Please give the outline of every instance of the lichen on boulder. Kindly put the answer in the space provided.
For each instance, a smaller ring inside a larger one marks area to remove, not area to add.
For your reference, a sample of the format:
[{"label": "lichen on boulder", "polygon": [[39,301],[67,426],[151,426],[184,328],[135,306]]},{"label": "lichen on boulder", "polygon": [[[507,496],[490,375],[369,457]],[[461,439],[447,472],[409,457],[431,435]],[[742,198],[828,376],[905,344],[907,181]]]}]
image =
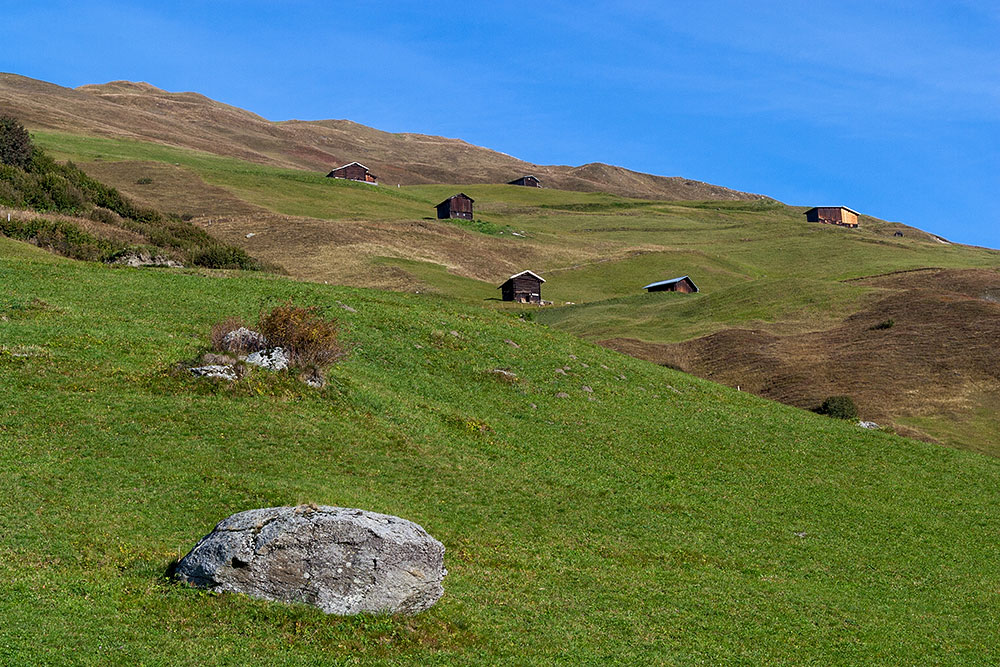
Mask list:
[{"label": "lichen on boulder", "polygon": [[355,509],[311,505],[257,509],[238,513],[223,520],[178,563],[174,577],[186,583],[217,592],[237,592],[264,599],[313,605],[328,613],[350,615],[365,612],[415,613],[431,607],[443,594],[442,581],[446,573],[443,562],[444,546],[417,524],[398,517]]}]

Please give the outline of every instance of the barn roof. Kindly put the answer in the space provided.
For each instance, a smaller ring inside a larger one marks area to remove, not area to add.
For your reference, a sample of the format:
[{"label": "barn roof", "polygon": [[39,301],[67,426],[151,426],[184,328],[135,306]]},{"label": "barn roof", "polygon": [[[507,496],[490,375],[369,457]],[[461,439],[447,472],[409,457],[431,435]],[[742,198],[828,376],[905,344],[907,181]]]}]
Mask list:
[{"label": "barn roof", "polygon": [[688,275],[684,276],[668,280],[665,280],[651,283],[643,287],[642,289],[648,289],[652,287],[662,286],[677,283],[687,279],[696,290],[697,287]]},{"label": "barn roof", "polygon": [[437,206],[439,206],[459,197],[463,197],[467,199],[471,202],[474,202],[474,199],[463,193],[459,193],[452,196],[440,202]]},{"label": "barn roof", "polygon": [[819,209],[828,208],[841,209],[846,210],[860,216],[862,214],[850,208],[845,206],[841,206],[820,206],[814,207],[807,212]]},{"label": "barn roof", "polygon": [[356,165],[361,167],[367,171],[370,171],[368,167],[360,163],[355,161],[335,168],[332,170],[334,171],[345,168],[351,166]]},{"label": "barn roof", "polygon": [[503,283],[505,284],[508,282],[526,274],[530,275],[538,279],[543,284],[545,280],[530,270],[526,270],[511,276]]}]

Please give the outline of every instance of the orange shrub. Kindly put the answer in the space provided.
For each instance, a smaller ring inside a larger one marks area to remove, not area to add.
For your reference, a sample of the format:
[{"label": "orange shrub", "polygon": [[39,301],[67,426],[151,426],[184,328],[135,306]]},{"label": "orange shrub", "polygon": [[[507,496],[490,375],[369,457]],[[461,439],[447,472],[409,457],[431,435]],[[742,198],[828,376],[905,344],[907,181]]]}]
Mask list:
[{"label": "orange shrub", "polygon": [[347,353],[339,341],[339,330],[337,321],[320,318],[317,307],[300,307],[287,303],[261,315],[258,329],[267,339],[269,346],[283,348],[288,355],[291,363],[300,367],[309,366],[326,367]]}]

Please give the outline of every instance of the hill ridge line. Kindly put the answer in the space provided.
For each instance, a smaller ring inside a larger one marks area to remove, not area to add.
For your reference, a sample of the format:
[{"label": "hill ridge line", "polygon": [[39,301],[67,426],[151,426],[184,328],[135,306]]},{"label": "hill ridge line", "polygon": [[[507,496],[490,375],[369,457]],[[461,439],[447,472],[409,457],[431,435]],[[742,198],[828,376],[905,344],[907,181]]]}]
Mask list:
[{"label": "hill ridge line", "polygon": [[658,176],[596,161],[577,166],[534,164],[462,139],[415,133],[389,133],[346,119],[271,121],[251,111],[211,99],[199,92],[169,92],[147,82],[113,81],[102,84],[87,84],[73,89],[11,73],[0,73],[0,97],[5,101],[5,112],[19,118],[28,128],[98,136],[123,137],[203,151],[281,167],[323,171],[355,160],[369,166],[385,184],[409,185],[439,183],[502,184],[529,173],[539,177],[546,188],[615,194],[636,198],[697,201],[708,200],[751,201],[771,198],[677,176]]}]

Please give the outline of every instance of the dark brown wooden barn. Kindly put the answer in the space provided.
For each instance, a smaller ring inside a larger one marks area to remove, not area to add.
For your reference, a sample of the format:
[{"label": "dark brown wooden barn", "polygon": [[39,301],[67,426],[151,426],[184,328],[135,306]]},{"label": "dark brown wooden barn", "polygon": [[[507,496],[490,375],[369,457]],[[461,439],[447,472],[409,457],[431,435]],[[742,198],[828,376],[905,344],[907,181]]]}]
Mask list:
[{"label": "dark brown wooden barn", "polygon": [[502,301],[514,301],[522,303],[542,303],[540,287],[546,280],[529,270],[513,275],[497,288],[502,290]]},{"label": "dark brown wooden barn", "polygon": [[337,178],[377,184],[377,177],[365,166],[357,162],[353,162],[334,169],[326,175],[330,178]]},{"label": "dark brown wooden barn", "polygon": [[642,287],[649,292],[655,292],[666,291],[688,293],[698,292],[699,290],[689,276],[683,276],[681,277],[652,283]]},{"label": "dark brown wooden barn", "polygon": [[815,207],[805,212],[808,222],[820,222],[830,224],[834,224],[854,228],[858,227],[859,213],[849,208],[842,206],[834,207]]},{"label": "dark brown wooden barn", "polygon": [[459,193],[445,200],[437,205],[437,218],[442,219],[457,218],[473,220],[473,199],[463,193]]},{"label": "dark brown wooden barn", "polygon": [[507,183],[512,185],[541,188],[542,187],[539,179],[532,175],[527,175],[511,181]]}]

